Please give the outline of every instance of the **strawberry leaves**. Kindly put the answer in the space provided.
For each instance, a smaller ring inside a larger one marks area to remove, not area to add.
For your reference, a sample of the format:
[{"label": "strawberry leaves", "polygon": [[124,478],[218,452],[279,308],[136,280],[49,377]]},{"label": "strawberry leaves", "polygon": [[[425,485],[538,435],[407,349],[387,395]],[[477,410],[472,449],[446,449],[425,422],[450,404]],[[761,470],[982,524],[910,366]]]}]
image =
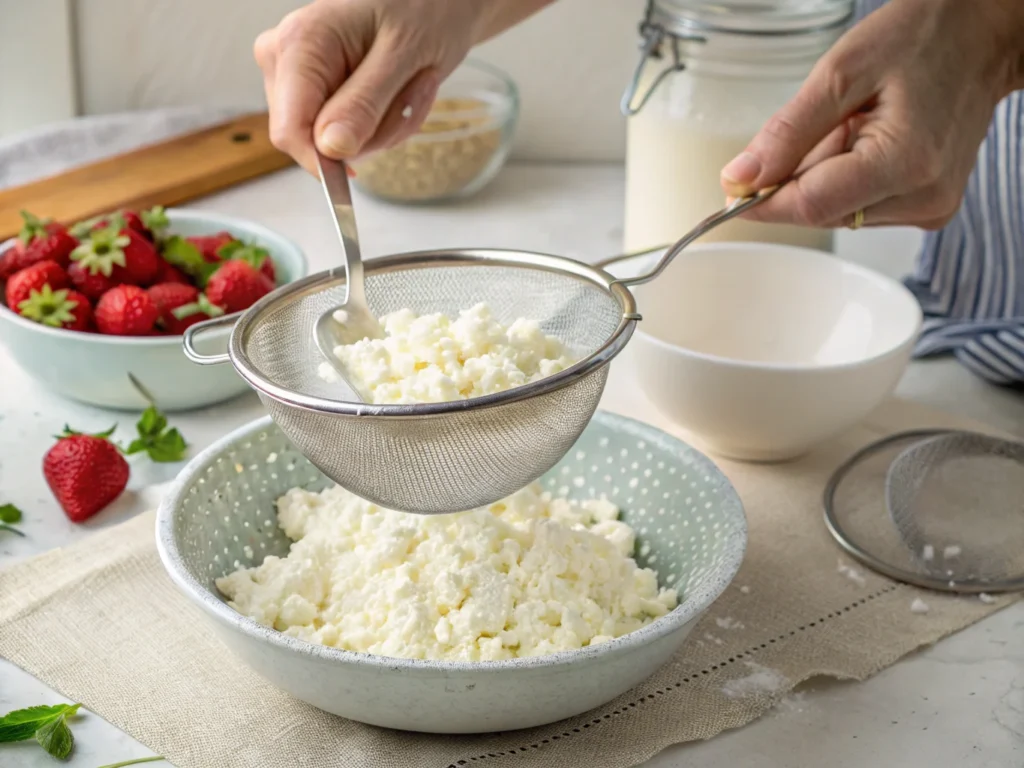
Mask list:
[{"label": "strawberry leaves", "polygon": [[194,279],[200,287],[204,287],[209,278],[221,264],[206,261],[198,248],[181,236],[174,235],[164,241],[161,253],[166,261]]},{"label": "strawberry leaves", "polygon": [[61,704],[53,706],[37,706],[13,711],[0,718],[0,743],[24,741],[33,738],[52,756],[62,760],[70,755],[74,745],[74,737],[65,719],[76,714],[81,704]]},{"label": "strawberry leaves", "polygon": [[163,236],[170,225],[170,223],[163,206],[155,206],[151,208],[140,212],[139,217],[144,227],[151,232],[156,240],[162,240]]},{"label": "strawberry leaves", "polygon": [[217,251],[217,255],[223,260],[240,260],[244,261],[257,270],[259,269],[269,256],[268,251],[255,245],[248,245],[239,240],[235,240],[220,247]]},{"label": "strawberry leaves", "polygon": [[48,233],[47,225],[52,224],[52,219],[44,219],[36,216],[28,211],[22,210],[20,214],[23,220],[23,224],[19,232],[18,239],[25,245],[30,245],[34,239],[41,237],[45,237]]},{"label": "strawberry leaves", "polygon": [[154,462],[166,463],[179,461],[184,458],[188,445],[176,428],[169,428],[166,416],[151,404],[143,413],[136,425],[138,436],[123,451],[127,455],[145,452]]}]

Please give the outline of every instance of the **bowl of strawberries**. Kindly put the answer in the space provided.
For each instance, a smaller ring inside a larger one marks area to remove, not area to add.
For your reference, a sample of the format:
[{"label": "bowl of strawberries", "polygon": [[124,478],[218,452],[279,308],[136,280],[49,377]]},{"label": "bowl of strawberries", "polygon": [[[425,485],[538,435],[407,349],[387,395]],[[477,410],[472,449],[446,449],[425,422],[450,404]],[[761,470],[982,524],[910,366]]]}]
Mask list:
[{"label": "bowl of strawberries", "polygon": [[[290,240],[256,223],[206,212],[156,208],[143,211],[120,211],[67,226],[23,212],[24,225],[18,237],[0,245],[0,339],[20,366],[43,385],[71,399],[107,408],[137,410],[148,404],[130,377],[141,382],[164,411],[190,410],[227,400],[249,390],[231,367],[203,367],[192,364],[182,350],[181,334],[191,325],[210,318],[241,311],[279,286],[305,276],[308,264],[300,248]],[[225,351],[231,328],[202,334],[202,353],[213,354]]]}]

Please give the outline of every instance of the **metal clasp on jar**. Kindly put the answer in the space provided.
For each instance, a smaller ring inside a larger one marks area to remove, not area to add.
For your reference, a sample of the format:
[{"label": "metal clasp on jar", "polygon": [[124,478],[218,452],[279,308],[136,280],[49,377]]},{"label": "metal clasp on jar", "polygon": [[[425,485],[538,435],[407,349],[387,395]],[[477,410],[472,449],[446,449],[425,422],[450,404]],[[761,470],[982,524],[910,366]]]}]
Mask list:
[{"label": "metal clasp on jar", "polygon": [[[626,118],[635,115],[642,109],[661,82],[671,74],[685,69],[680,50],[680,41],[706,43],[706,38],[696,35],[684,35],[666,31],[664,27],[652,20],[654,0],[648,0],[644,18],[639,26],[641,37],[641,55],[633,76],[622,97],[619,108]],[[640,97],[639,103],[634,104],[644,69],[650,59],[660,60],[664,58],[662,47],[668,37],[671,47],[671,63],[665,65],[654,80]]]}]

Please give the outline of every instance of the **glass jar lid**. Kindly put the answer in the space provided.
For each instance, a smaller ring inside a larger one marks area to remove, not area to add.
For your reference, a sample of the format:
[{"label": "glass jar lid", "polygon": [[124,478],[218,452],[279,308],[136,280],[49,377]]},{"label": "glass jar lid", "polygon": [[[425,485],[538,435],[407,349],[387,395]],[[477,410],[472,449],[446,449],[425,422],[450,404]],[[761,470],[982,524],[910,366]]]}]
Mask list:
[{"label": "glass jar lid", "polygon": [[[755,47],[768,51],[779,63],[819,56],[853,20],[855,0],[647,0],[646,13],[639,27],[642,39],[640,60],[620,103],[621,112],[628,118],[638,113],[658,85],[668,76],[685,69],[683,48],[693,51],[695,46],[706,49],[706,56],[724,59],[741,55]],[[641,76],[648,60],[662,60],[663,66],[653,81],[639,94]]]},{"label": "glass jar lid", "polygon": [[688,37],[707,32],[762,36],[767,35],[795,35],[820,32],[843,26],[853,17],[854,0],[720,0],[713,2],[706,0],[650,0],[647,21],[658,26],[667,33]]}]

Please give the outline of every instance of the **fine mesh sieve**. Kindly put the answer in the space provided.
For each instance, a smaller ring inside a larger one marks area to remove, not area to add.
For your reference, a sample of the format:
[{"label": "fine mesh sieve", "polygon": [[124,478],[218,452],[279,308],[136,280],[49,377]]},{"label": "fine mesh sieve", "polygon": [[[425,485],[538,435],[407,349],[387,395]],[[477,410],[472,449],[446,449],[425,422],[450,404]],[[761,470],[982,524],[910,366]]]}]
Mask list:
[{"label": "fine mesh sieve", "polygon": [[831,533],[844,548],[868,567],[898,580],[928,588],[957,593],[1003,592],[1024,589],[1024,444],[975,433],[940,430],[896,434],[870,445],[853,456],[838,469],[825,492],[825,517]]},{"label": "fine mesh sieve", "polygon": [[[596,410],[607,379],[607,364],[626,345],[640,316],[627,286],[643,284],[659,276],[675,256],[704,233],[770,198],[780,187],[776,186],[737,200],[704,220],[668,249],[650,272],[630,279],[616,279],[603,270],[561,257],[506,250],[437,250],[379,258],[363,264],[368,309],[377,316],[407,308],[418,314],[439,312],[453,316],[484,301],[499,322],[508,325],[523,317],[538,322],[543,332],[559,339],[579,362],[550,377],[503,392],[451,402],[399,405],[367,404],[343,382],[322,380],[318,370],[324,361],[313,332],[319,318],[346,301],[345,270],[340,267],[279,288],[241,314],[212,319],[188,328],[182,341],[187,357],[200,364],[230,363],[257,392],[276,423],[313,464],[342,487],[383,507],[424,514],[452,513],[494,503],[540,477],[570,449]],[[200,333],[235,322],[227,355],[198,354],[194,341]]]},{"label": "fine mesh sieve", "polygon": [[550,469],[574,443],[594,413],[606,382],[608,361],[625,346],[639,317],[631,293],[606,273],[568,259],[521,252],[490,250],[449,250],[383,257],[366,263],[365,291],[370,308],[377,316],[408,307],[417,313],[438,312],[454,315],[480,302],[487,302],[497,320],[507,325],[524,316],[536,320],[545,333],[559,338],[580,362],[554,376],[505,392],[460,401],[410,405],[361,404],[343,383],[324,381],[317,372],[321,357],[310,329],[320,315],[345,299],[345,279],[335,271],[322,273],[284,287],[260,301],[238,319],[227,353],[240,374],[257,392],[273,418],[293,442],[326,475],[354,493],[389,508],[426,513],[447,513],[485,505],[517,491]]}]

